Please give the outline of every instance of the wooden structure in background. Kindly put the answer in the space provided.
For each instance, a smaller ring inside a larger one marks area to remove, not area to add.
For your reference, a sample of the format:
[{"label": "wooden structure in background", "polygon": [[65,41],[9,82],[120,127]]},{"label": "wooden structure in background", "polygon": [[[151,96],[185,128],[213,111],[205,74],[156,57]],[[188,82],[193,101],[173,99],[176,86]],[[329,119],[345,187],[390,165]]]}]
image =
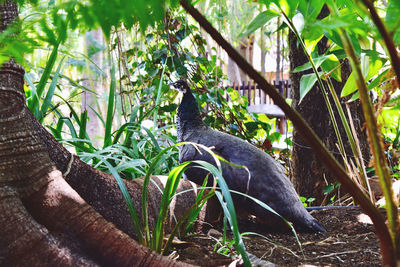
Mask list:
[{"label": "wooden structure in background", "polygon": [[[254,82],[251,81],[246,84],[244,82],[240,85],[234,83],[232,87],[233,89],[239,91],[240,96],[247,96],[249,101],[248,106],[248,111],[256,113],[261,113],[265,114],[269,117],[277,117],[277,130],[282,134],[286,134],[286,117],[284,113],[278,106],[274,104],[273,100],[260,89]],[[277,81],[279,82],[273,81],[274,86],[280,93],[280,94],[286,98],[291,98],[290,89],[290,80]]]}]

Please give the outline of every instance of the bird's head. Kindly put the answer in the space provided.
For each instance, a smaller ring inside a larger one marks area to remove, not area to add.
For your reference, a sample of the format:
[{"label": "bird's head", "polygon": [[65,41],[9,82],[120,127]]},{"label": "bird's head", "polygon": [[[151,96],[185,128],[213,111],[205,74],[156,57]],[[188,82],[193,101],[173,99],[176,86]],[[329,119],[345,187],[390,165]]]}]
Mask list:
[{"label": "bird's head", "polygon": [[185,94],[186,92],[190,91],[190,89],[186,81],[182,80],[179,80],[175,82],[170,84],[170,86],[171,86],[176,89],[180,91]]}]

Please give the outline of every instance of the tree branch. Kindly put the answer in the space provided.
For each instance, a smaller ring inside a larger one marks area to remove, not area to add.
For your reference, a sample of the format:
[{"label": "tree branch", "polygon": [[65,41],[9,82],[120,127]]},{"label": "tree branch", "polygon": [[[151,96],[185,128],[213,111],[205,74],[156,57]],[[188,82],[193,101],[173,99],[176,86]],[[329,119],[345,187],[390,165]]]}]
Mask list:
[{"label": "tree branch", "polygon": [[397,77],[397,81],[399,88],[400,86],[400,59],[398,55],[397,50],[392,37],[387,30],[383,22],[380,18],[371,0],[361,0],[365,6],[369,9],[369,13],[372,20],[377,27],[379,32],[381,35],[385,43],[389,53],[391,61],[392,66],[394,69]]},{"label": "tree branch", "polygon": [[269,95],[274,101],[285,113],[297,128],[304,138],[312,148],[316,154],[332,172],[347,190],[351,193],[355,200],[370,217],[373,222],[382,247],[387,248],[386,244],[391,244],[391,239],[384,219],[375,206],[370,202],[368,198],[351,179],[337,161],[327,150],[318,137],[299,114],[298,112],[291,108],[273,86],[266,81],[220,34],[207,20],[202,14],[185,0],[179,0],[182,6],[210,35],[227,53],[229,57],[233,59],[243,71],[257,83],[263,91]]}]

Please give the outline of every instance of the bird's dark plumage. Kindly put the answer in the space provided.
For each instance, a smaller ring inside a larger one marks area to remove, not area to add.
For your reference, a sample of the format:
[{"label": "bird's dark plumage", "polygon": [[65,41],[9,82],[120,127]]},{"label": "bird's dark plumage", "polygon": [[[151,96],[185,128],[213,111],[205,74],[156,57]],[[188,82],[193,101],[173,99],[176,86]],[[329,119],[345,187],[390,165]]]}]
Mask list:
[{"label": "bird's dark plumage", "polygon": [[[289,180],[284,173],[282,166],[266,153],[241,139],[212,129],[205,125],[201,119],[197,102],[186,82],[181,80],[172,84],[175,88],[183,92],[183,97],[178,109],[177,122],[177,133],[179,142],[186,141],[201,144],[209,147],[213,147],[213,151],[228,161],[238,165],[245,165],[251,174],[248,187],[249,175],[245,169],[234,167],[227,164],[222,164],[223,168],[222,174],[230,189],[245,193],[264,202],[286,219],[294,223],[295,227],[312,232],[326,232],[325,228],[318,223],[306,210],[303,205]],[[266,222],[279,221],[275,216],[257,204],[247,198],[235,196],[233,201]],[[195,160],[203,160],[215,165],[213,158],[206,152],[201,153],[191,145],[180,146],[179,157],[180,162]],[[184,173],[187,178],[198,184],[202,184],[207,172],[198,168],[190,168]]]}]

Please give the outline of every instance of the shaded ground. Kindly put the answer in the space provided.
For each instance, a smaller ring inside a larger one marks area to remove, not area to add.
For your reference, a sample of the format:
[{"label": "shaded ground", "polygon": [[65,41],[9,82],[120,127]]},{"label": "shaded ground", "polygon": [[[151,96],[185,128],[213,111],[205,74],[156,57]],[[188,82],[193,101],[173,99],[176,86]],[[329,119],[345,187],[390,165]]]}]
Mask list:
[{"label": "shaded ground", "polygon": [[[250,223],[241,226],[241,232],[250,231],[256,231],[266,236],[268,240],[259,237],[249,236],[244,237],[244,241],[248,252],[264,260],[274,263],[278,266],[320,265],[341,266],[381,266],[379,242],[375,234],[373,226],[368,217],[358,209],[336,209],[334,210],[327,210],[313,211],[313,215],[329,232],[322,234],[312,234],[298,233],[299,238],[304,253],[304,257],[294,236],[289,234],[277,234],[263,233],[262,229],[254,229],[255,225]],[[208,235],[203,235],[191,238],[189,241],[194,242],[193,246],[184,245],[177,247],[177,251],[178,260],[202,266],[213,266],[228,265],[234,261],[230,258],[214,252],[214,247],[221,248],[223,245],[216,245],[218,239],[221,240],[220,229],[212,229]],[[268,265],[258,265],[261,266],[270,266]]]}]

